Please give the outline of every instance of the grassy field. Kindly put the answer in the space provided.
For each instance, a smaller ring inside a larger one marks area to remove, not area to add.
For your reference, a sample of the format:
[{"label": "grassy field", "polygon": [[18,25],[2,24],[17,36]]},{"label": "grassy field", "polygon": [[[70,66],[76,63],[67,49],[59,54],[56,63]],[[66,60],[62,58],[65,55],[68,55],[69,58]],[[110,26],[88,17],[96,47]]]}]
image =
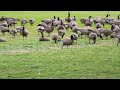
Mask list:
[{"label": "grassy field", "polygon": [[[35,24],[31,27],[29,23],[26,24],[26,28],[28,29],[30,33],[28,37],[23,40],[22,35],[21,37],[18,33],[16,37],[17,38],[12,38],[12,36],[7,33],[4,37],[0,32],[0,37],[5,38],[7,42],[3,43],[0,43],[0,78],[5,79],[36,79],[119,79],[120,77],[120,46],[116,46],[116,40],[112,39],[106,39],[102,40],[98,37],[95,45],[91,44],[88,43],[88,38],[84,37],[78,39],[78,43],[77,44],[75,43],[67,49],[66,45],[62,51],[61,47],[61,43],[60,42],[56,44],[51,40],[50,42],[39,42],[40,35],[37,34],[37,25],[42,19],[47,18],[53,18],[54,15],[61,18],[66,18],[67,16],[67,11],[18,11],[0,11],[0,17],[4,16],[9,17],[13,17],[22,19],[23,18],[34,18],[35,20]],[[112,18],[116,18],[118,17],[116,16],[120,14],[120,12],[116,11],[71,11],[71,17],[75,16],[77,17],[77,21],[80,27],[85,27],[80,23],[79,19],[82,17],[87,17],[91,15],[91,16],[96,17],[96,16],[105,17],[107,13],[110,13]],[[64,37],[69,37],[71,32],[69,29]],[[110,29],[110,25],[105,25],[105,28]],[[19,23],[15,26],[20,26],[20,21]],[[55,28],[54,33],[57,31]],[[94,25],[92,28],[95,29]]]}]

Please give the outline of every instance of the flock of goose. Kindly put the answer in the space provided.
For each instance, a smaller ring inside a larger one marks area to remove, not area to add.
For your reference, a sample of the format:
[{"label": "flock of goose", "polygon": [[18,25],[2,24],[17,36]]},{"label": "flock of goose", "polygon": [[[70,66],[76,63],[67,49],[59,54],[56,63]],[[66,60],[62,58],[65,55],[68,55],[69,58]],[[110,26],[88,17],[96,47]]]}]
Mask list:
[{"label": "flock of goose", "polygon": [[[94,17],[90,16],[87,18],[80,18],[81,25],[82,24],[84,24],[84,28],[80,28],[78,25],[77,21],[76,16],[72,17],[70,16],[71,14],[72,13],[68,12],[68,15],[66,19],[58,17],[57,19],[55,15],[54,18],[50,19],[45,19],[41,20],[41,21],[37,26],[38,36],[41,33],[39,40],[40,41],[50,41],[49,36],[56,44],[59,41],[61,41],[62,45],[62,50],[63,48],[63,46],[66,45],[68,49],[68,46],[73,44],[74,40],[78,41],[76,40],[79,38],[83,38],[83,34],[84,35],[89,39],[89,43],[92,43],[90,42],[92,39],[93,43],[94,44],[95,44],[98,37],[102,39],[103,41],[104,37],[109,38],[118,38],[117,47],[120,42],[120,20],[119,16],[120,16],[119,14],[117,18],[110,18],[110,14],[107,14],[105,18],[98,17],[92,18]],[[0,32],[2,32],[4,36],[6,31],[15,37],[18,31],[23,38],[23,39],[29,35],[29,31],[25,28],[26,23],[30,23],[31,27],[35,22],[34,18],[31,18],[28,20],[24,18],[20,20],[20,19],[4,17],[4,16],[0,18]],[[64,37],[68,29],[71,30],[71,33],[68,39]],[[111,28],[110,29],[106,29],[103,27],[107,24],[111,26]],[[15,27],[15,26],[19,20],[21,22],[21,26],[19,26]],[[0,38],[0,42],[5,42],[7,41],[3,38]],[[94,30],[91,28],[93,25],[94,24],[96,29]],[[45,33],[48,33],[49,37],[45,37]],[[53,33],[54,30],[58,31],[56,32],[58,33]],[[11,29],[9,28],[13,26],[14,28]]]}]

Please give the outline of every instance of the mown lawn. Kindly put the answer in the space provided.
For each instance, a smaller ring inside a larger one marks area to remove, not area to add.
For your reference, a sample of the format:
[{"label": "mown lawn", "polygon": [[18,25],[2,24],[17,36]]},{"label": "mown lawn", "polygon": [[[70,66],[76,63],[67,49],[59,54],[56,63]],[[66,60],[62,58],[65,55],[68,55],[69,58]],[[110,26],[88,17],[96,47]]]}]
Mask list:
[{"label": "mown lawn", "polygon": [[[120,46],[116,46],[116,40],[110,38],[102,40],[99,38],[97,38],[97,42],[95,45],[91,44],[89,44],[88,39],[88,38],[84,37],[78,39],[77,44],[75,43],[67,48],[66,45],[62,51],[61,46],[61,41],[56,44],[51,40],[50,42],[39,42],[40,35],[37,34],[37,24],[41,22],[42,19],[47,18],[53,18],[53,16],[59,17],[62,18],[66,18],[67,16],[67,11],[0,11],[0,17],[4,16],[9,17],[13,17],[22,19],[23,18],[34,18],[35,20],[35,24],[31,27],[29,23],[26,24],[26,28],[30,31],[28,38],[23,39],[18,33],[16,37],[17,38],[12,38],[12,36],[7,33],[4,37],[0,31],[0,37],[5,38],[7,42],[1,43],[0,44],[0,78],[3,79],[14,79],[12,78],[19,79],[119,79],[120,77]],[[91,16],[96,17],[96,16],[105,17],[107,13],[110,13],[112,18],[116,18],[118,17],[116,16],[120,14],[120,12],[116,11],[71,11],[71,17],[75,16],[77,17],[77,21],[80,27],[84,27],[84,25],[80,23],[79,19],[82,17],[87,17],[91,15]],[[67,29],[65,37],[69,37],[71,32],[72,31],[68,30]],[[110,25],[105,25],[105,28],[110,29]],[[20,22],[19,21],[16,26],[20,26]],[[56,28],[53,33],[56,33]],[[93,29],[95,28],[93,24]],[[46,36],[49,34],[45,34]]]}]

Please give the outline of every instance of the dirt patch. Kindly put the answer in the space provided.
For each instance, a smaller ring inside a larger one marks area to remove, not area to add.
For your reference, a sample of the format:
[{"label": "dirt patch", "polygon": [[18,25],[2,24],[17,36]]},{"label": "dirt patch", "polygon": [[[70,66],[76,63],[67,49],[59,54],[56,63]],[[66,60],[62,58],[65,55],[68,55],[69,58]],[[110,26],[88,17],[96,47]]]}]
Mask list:
[{"label": "dirt patch", "polygon": [[[55,45],[57,46],[44,47],[33,49],[29,48],[31,49],[23,49],[9,50],[0,51],[0,55],[13,55],[27,53],[32,53],[38,51],[42,52],[46,52],[47,50],[47,52],[51,51],[62,50],[62,46],[59,46]],[[103,42],[105,41],[96,42],[96,44],[82,43],[74,44],[69,46],[68,49],[73,48],[80,48],[93,47],[106,46],[112,46],[116,45],[117,41],[116,43],[116,40],[113,41],[111,40],[109,41]],[[64,46],[63,49],[67,49],[67,46]]]},{"label": "dirt patch", "polygon": [[32,50],[26,49],[28,50],[24,49],[19,49],[17,50],[11,50],[1,51],[0,54],[10,55],[21,54],[26,53],[30,53],[36,50]]}]

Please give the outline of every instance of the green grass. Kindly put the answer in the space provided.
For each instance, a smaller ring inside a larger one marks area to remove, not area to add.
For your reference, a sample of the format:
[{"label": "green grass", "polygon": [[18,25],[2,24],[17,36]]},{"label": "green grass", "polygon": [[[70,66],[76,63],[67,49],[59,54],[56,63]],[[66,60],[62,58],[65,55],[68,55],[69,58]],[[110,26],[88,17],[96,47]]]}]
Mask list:
[{"label": "green grass", "polygon": [[[28,29],[30,33],[28,37],[23,40],[22,35],[21,37],[18,33],[16,37],[17,38],[12,38],[12,36],[7,33],[4,37],[0,32],[0,37],[5,38],[7,42],[3,43],[0,43],[0,78],[5,79],[9,79],[13,78],[18,79],[24,78],[22,79],[119,79],[120,77],[120,46],[116,47],[116,40],[112,39],[106,39],[102,40],[99,38],[97,38],[97,42],[95,45],[91,44],[88,43],[88,38],[84,37],[78,39],[78,43],[77,44],[75,43],[67,48],[66,45],[62,51],[61,47],[61,43],[54,44],[52,40],[49,42],[39,42],[40,35],[37,35],[37,25],[42,19],[47,18],[53,18],[54,15],[61,18],[66,18],[67,16],[67,11],[0,11],[0,17],[5,16],[10,17],[21,18],[19,19],[25,18],[30,19],[28,18],[33,18],[35,19],[35,23],[32,27],[28,24],[26,24],[26,28]],[[96,16],[105,17],[107,13],[111,14],[110,18],[116,18],[118,17],[116,16],[120,14],[120,12],[116,11],[71,11],[71,17],[75,16],[77,17],[77,21],[80,27],[84,27],[84,25],[80,23],[79,19],[82,17],[87,17],[91,15],[91,16],[96,17]],[[69,37],[71,32],[69,29],[64,37]],[[106,25],[105,28],[110,29],[110,25]],[[19,26],[21,22],[18,22],[17,26]],[[93,25],[92,29],[95,29],[95,26]],[[56,33],[56,28],[53,33]]]}]

